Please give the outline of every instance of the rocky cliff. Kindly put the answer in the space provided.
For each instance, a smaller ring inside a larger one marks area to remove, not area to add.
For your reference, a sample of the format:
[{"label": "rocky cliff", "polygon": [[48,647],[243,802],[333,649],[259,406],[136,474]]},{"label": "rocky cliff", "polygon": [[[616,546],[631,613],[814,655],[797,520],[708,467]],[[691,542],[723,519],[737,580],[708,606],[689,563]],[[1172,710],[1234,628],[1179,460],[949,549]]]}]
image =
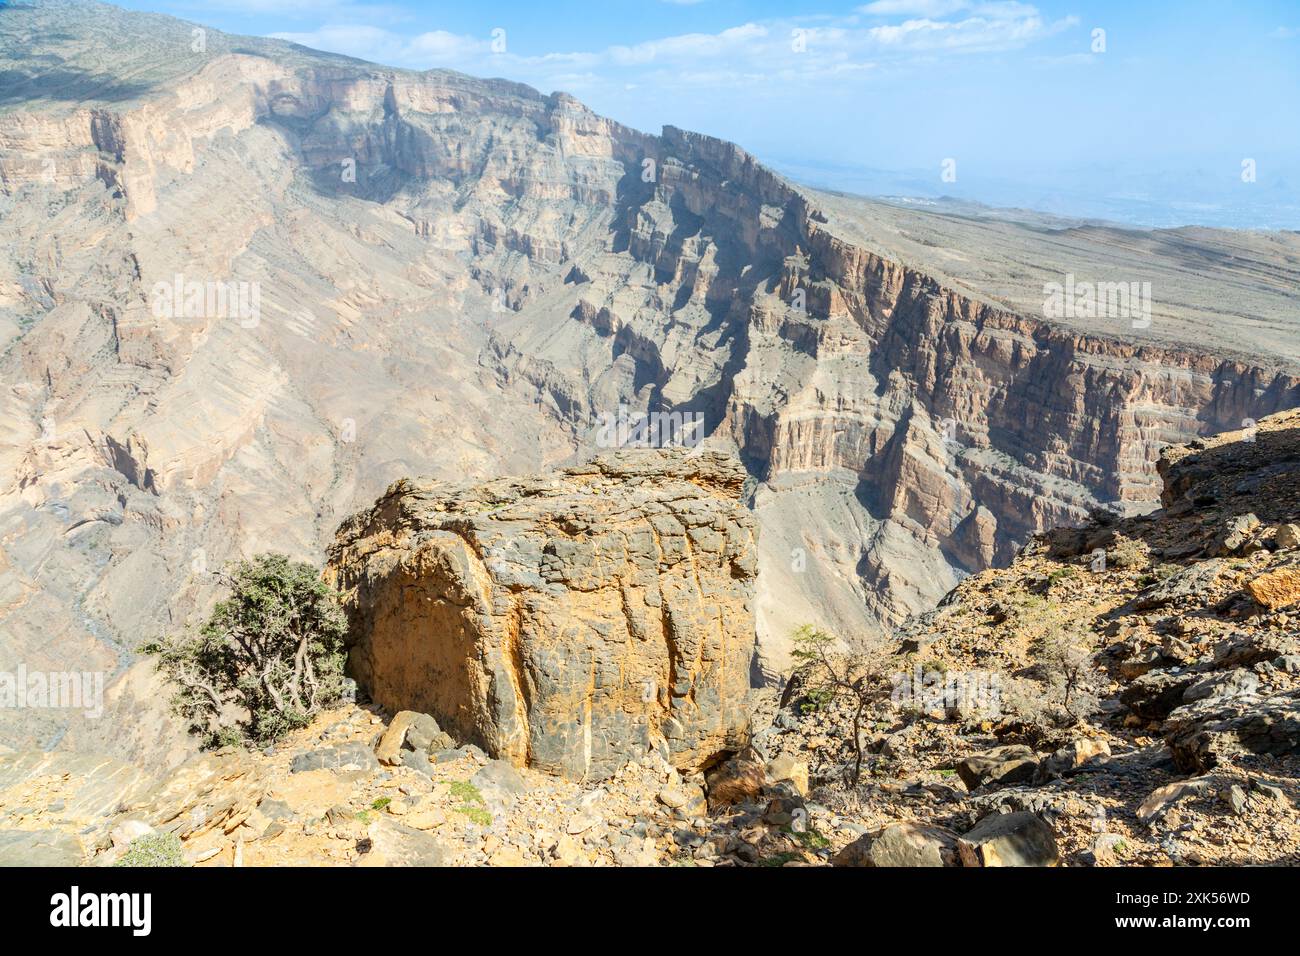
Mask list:
[{"label": "rocky cliff", "polygon": [[[189,23],[56,0],[8,9],[0,23],[0,214],[9,255],[0,266],[0,560],[1,668],[66,669],[72,661],[116,677],[108,718],[95,724],[52,710],[2,714],[5,739],[52,746],[72,723],[71,744],[142,751],[157,747],[156,690],[132,664],[138,641],[197,620],[214,596],[212,572],[229,559],[273,547],[318,560],[340,522],[405,474],[455,480],[537,472],[600,451],[599,418],[623,408],[699,415],[711,445],[738,455],[757,484],[751,505],[762,529],[756,609],[763,675],[783,672],[791,627],[818,620],[856,644],[935,601],[967,573],[1008,559],[1029,533],[1105,504],[1139,510],[1155,504],[1159,447],[1298,403],[1293,322],[1286,303],[1300,279],[1293,236],[1149,236],[1170,287],[1192,291],[1158,305],[1150,329],[1044,318],[866,237],[865,216],[911,237],[933,228],[925,213],[877,212],[789,184],[733,144],[671,128],[650,136],[596,115],[569,96],[439,71],[412,73],[209,29],[199,49]],[[1142,275],[1130,243],[1117,258],[1086,229],[1007,229],[1001,239],[1015,248],[988,268],[1019,276],[1095,268],[1102,277]],[[1227,327],[1267,326],[1252,356],[1186,319],[1188,298]],[[982,248],[947,249],[927,239],[930,255],[983,263]],[[1230,295],[1195,278],[1210,263],[1222,270]],[[242,309],[214,297],[215,287],[243,283]]]},{"label": "rocky cliff", "polygon": [[737,463],[714,453],[650,450],[613,453],[548,478],[500,479],[475,486],[399,481],[370,509],[345,522],[331,551],[327,576],[339,586],[350,621],[350,670],[375,701],[392,712],[411,710],[429,713],[458,740],[478,745],[495,758],[580,780],[605,780],[629,761],[654,753],[686,773],[696,773],[742,747],[748,736],[746,701],[754,639],[752,599],[756,568],[754,521],[739,500],[745,473]]}]

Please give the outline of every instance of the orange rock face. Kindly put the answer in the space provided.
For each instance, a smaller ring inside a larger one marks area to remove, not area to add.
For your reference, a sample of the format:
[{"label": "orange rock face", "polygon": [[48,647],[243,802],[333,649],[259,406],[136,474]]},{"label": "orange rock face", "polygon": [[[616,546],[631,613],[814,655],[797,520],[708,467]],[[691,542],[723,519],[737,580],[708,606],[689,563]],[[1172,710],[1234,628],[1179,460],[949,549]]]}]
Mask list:
[{"label": "orange rock face", "polygon": [[383,707],[430,712],[452,735],[517,764],[578,779],[604,779],[629,759],[656,749],[682,770],[697,770],[744,744],[749,730],[744,704],[754,640],[755,525],[739,498],[745,474],[738,462],[720,455],[661,450],[614,453],[552,476],[498,480],[474,486],[400,481],[371,509],[345,522],[332,549],[327,573],[342,590],[352,626],[350,666],[357,679]]},{"label": "orange rock face", "polygon": [[1247,584],[1247,590],[1257,602],[1271,610],[1275,610],[1300,602],[1300,566],[1293,565],[1276,569],[1256,577]]}]

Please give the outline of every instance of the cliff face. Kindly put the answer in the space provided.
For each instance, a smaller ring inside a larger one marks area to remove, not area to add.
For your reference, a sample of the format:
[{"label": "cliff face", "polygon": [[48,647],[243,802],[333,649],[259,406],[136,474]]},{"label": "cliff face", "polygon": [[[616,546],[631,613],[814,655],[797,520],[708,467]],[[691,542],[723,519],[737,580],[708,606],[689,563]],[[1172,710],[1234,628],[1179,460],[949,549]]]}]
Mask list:
[{"label": "cliff face", "polygon": [[656,753],[685,773],[694,773],[743,746],[749,733],[746,703],[754,634],[752,598],[756,568],[753,520],[739,499],[745,472],[721,455],[646,450],[614,453],[555,477],[500,479],[476,486],[400,481],[371,509],[345,522],[331,551],[327,575],[340,588],[350,620],[350,670],[376,701],[390,711],[413,710],[432,714],[457,740],[478,744],[493,757],[580,780],[604,781],[628,761]]},{"label": "cliff face", "polygon": [[[0,27],[0,65],[14,81],[0,107],[0,210],[9,257],[0,266],[0,376],[5,384],[0,461],[1,666],[60,670],[77,660],[113,675],[129,667],[139,640],[197,619],[214,596],[211,573],[228,559],[273,547],[318,560],[339,522],[404,474],[448,480],[537,471],[599,451],[599,416],[648,409],[701,416],[710,443],[739,455],[757,484],[752,505],[762,529],[756,609],[763,668],[781,670],[790,629],[818,621],[856,642],[938,599],[966,572],[1006,559],[1031,530],[1080,518],[1099,501],[1145,508],[1158,494],[1153,462],[1161,444],[1232,426],[1300,401],[1285,355],[1244,360],[1208,341],[1146,335],[1127,343],[1085,327],[1046,323],[870,247],[843,211],[784,181],[733,144],[672,128],[650,137],[593,114],[570,97],[443,72],[410,73],[211,30],[195,52],[188,24],[93,5],[52,3],[8,10]],[[109,717],[93,725],[54,711],[5,714],[3,736],[50,745],[72,720],[74,744],[153,747],[112,730],[157,697],[138,673],[111,692]],[[256,286],[257,309],[160,309],[158,288],[180,282]],[[1297,271],[1278,255],[1265,289]]]},{"label": "cliff face", "polygon": [[[1078,521],[1101,502],[1127,509],[1150,507],[1160,491],[1153,464],[1162,445],[1200,433],[1233,427],[1298,401],[1297,377],[1275,366],[1157,341],[1128,343],[1013,313],[841,239],[812,201],[729,143],[669,129],[659,142],[660,178],[626,215],[629,252],[648,272],[578,261],[573,317],[610,345],[597,362],[627,363],[619,399],[701,411],[715,437],[732,443],[764,484],[756,500],[767,534],[760,624],[767,664],[783,667],[783,637],[801,618],[827,620],[856,637],[934,603],[963,573],[1008,560],[1028,535],[1048,525]],[[537,329],[515,325],[505,365],[553,393],[562,356],[556,349],[540,376],[528,355],[547,348]],[[587,358],[567,378],[599,383],[585,397],[594,409],[614,402],[600,393],[611,371]],[[582,398],[566,388],[564,410],[582,409]]]}]

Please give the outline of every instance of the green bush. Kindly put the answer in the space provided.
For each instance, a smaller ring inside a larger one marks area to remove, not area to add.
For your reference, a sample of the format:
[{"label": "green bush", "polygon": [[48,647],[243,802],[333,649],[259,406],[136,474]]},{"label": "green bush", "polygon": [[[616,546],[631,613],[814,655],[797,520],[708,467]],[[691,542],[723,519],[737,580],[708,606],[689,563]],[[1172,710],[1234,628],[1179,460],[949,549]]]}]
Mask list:
[{"label": "green bush", "polygon": [[178,867],[186,865],[183,858],[181,840],[173,833],[152,833],[137,838],[130,843],[125,854],[114,863],[114,867]]},{"label": "green bush", "polygon": [[226,579],[231,594],[217,604],[201,631],[144,648],[158,657],[159,669],[178,687],[172,705],[212,747],[242,740],[262,744],[279,739],[292,730],[307,725],[318,711],[339,702],[343,691],[346,623],[335,594],[311,565],[276,554],[264,554],[236,565]]}]

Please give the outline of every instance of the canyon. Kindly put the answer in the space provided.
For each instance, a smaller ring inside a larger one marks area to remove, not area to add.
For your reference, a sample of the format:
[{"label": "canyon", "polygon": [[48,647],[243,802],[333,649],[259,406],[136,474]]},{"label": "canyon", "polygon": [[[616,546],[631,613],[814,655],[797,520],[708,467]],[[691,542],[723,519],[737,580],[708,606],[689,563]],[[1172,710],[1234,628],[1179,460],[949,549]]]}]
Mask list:
[{"label": "canyon", "polygon": [[[161,707],[156,678],[134,651],[146,639],[199,622],[217,593],[213,572],[236,557],[272,549],[321,563],[338,526],[402,478],[467,482],[571,467],[600,453],[599,418],[621,408],[699,416],[707,449],[738,457],[748,474],[741,493],[758,525],[754,680],[771,683],[790,670],[789,633],[811,622],[860,647],[934,604],[970,573],[1007,564],[1031,534],[1105,510],[1136,514],[1159,504],[1161,448],[1300,405],[1300,235],[1189,229],[1142,233],[1021,213],[909,205],[809,190],[782,178],[734,144],[672,127],[647,135],[595,114],[570,96],[443,71],[397,70],[272,40],[227,35],[165,17],[61,0],[0,13],[0,231],[9,250],[0,274],[0,670],[101,670],[114,679],[101,720],[48,710],[0,712],[0,744],[103,752],[151,765],[177,764],[188,745]],[[1040,289],[1071,276],[1086,282],[1151,282],[1150,321],[1119,315],[1046,319]],[[183,281],[257,284],[257,311],[156,309],[156,287]]]}]

